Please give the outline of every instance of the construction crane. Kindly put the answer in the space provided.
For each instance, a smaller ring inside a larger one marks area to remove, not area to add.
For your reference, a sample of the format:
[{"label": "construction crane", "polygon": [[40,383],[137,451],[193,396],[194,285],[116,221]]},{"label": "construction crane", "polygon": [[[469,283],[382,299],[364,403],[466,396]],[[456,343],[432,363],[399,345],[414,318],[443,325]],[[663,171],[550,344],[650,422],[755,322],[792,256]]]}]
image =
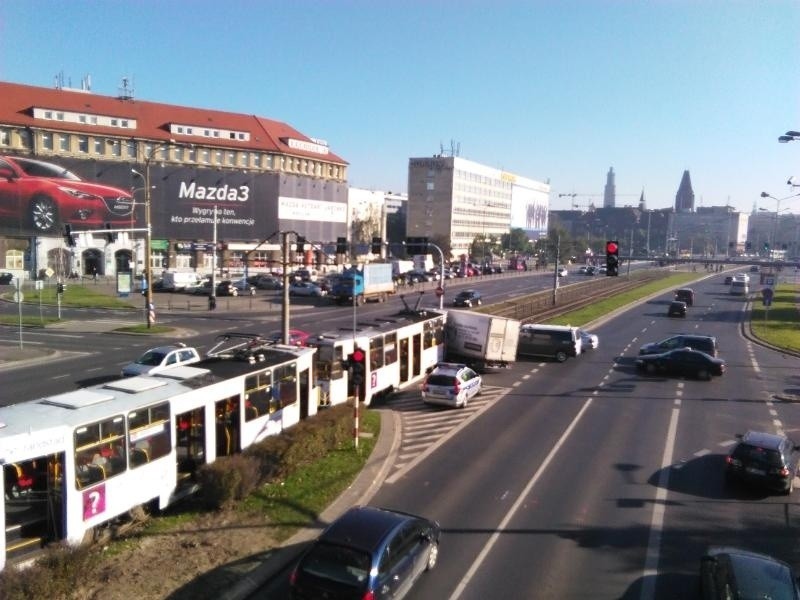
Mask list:
[{"label": "construction crane", "polygon": [[[574,193],[559,193],[557,197],[569,197],[573,199],[572,208],[584,208],[587,210],[594,210],[595,207],[593,202],[584,205],[580,205],[574,202],[576,197],[585,197],[587,198],[604,197],[604,194],[585,194],[572,192]],[[638,194],[615,194],[615,197],[636,197],[641,196]]]}]

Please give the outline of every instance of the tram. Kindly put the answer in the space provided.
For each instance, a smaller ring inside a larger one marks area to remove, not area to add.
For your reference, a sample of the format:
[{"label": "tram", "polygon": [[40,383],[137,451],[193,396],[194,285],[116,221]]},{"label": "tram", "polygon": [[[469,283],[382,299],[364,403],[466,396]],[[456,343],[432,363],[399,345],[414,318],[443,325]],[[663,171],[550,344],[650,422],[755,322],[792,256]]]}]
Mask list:
[{"label": "tram", "polygon": [[358,346],[367,352],[364,385],[360,386],[360,399],[367,405],[375,398],[417,383],[444,354],[444,314],[416,309],[358,324],[353,329],[316,335],[309,347],[282,346],[257,334],[231,333],[221,335],[204,360],[189,366],[179,366],[157,373],[112,381],[35,400],[0,407],[0,464],[3,468],[0,541],[0,568],[36,553],[46,544],[59,541],[74,545],[89,542],[105,530],[139,515],[150,505],[162,509],[197,490],[194,474],[202,465],[237,452],[316,414],[320,406],[341,404],[355,398],[355,388],[341,362]]}]

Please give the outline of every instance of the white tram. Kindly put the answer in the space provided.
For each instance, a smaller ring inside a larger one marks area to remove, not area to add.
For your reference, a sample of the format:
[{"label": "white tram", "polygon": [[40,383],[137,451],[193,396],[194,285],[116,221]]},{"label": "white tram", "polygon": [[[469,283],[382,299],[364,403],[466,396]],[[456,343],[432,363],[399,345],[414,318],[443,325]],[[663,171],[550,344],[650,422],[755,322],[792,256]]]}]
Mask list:
[{"label": "white tram", "polygon": [[316,413],[319,396],[313,373],[315,349],[268,345],[257,335],[227,334],[209,358],[192,366],[178,367],[156,374],[124,379],[0,408],[0,463],[3,467],[1,517],[3,523],[0,570],[7,562],[39,550],[44,543],[61,540],[75,545],[93,537],[100,527],[109,525],[150,503],[162,508],[196,489],[193,475],[199,466],[235,452],[297,423],[301,419]]},{"label": "white tram", "polygon": [[309,338],[308,344],[317,347],[316,370],[321,405],[333,405],[345,402],[354,397],[355,388],[342,364],[357,346],[366,353],[364,382],[359,388],[360,400],[368,406],[373,399],[388,395],[421,380],[428,369],[443,359],[445,314],[440,312],[408,309],[398,314],[355,323],[355,327],[344,328]]}]

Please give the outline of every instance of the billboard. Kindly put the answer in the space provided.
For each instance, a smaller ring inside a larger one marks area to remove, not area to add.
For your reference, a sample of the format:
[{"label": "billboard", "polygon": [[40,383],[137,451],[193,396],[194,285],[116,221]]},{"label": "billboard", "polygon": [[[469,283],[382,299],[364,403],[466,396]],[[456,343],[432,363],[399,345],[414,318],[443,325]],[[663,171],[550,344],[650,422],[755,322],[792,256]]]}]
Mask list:
[{"label": "billboard", "polygon": [[548,227],[549,193],[549,185],[536,182],[530,182],[538,185],[528,185],[520,184],[520,177],[512,186],[511,211],[511,227],[525,230],[529,238],[535,240],[546,236]]},{"label": "billboard", "polygon": [[217,238],[229,240],[260,240],[280,229],[294,230],[318,240],[332,240],[346,232],[347,185],[343,182],[323,182],[311,178],[274,172],[262,173],[152,162],[148,168],[140,164],[61,157],[43,159],[0,155],[0,234],[19,236],[62,235],[65,224],[70,224],[74,232],[110,228],[118,229],[146,227],[147,182],[149,177],[150,220],[153,238],[191,240],[212,238],[215,206],[217,211]]}]

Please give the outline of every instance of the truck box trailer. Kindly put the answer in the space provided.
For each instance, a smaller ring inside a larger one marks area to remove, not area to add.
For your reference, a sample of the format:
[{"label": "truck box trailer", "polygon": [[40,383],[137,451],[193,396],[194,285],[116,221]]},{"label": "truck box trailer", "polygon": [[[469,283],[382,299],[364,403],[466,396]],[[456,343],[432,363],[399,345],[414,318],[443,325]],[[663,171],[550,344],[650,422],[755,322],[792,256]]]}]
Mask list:
[{"label": "truck box trailer", "polygon": [[385,302],[390,294],[394,294],[396,289],[392,273],[392,263],[369,263],[359,268],[353,267],[343,272],[336,280],[330,295],[333,301],[339,304],[351,303],[355,300],[356,304],[362,304],[367,301],[374,300],[381,302]]},{"label": "truck box trailer", "polygon": [[484,371],[491,368],[507,368],[515,361],[519,336],[520,324],[518,320],[487,314],[456,310],[447,311],[445,327],[445,352],[447,361],[464,363],[478,371]]}]

